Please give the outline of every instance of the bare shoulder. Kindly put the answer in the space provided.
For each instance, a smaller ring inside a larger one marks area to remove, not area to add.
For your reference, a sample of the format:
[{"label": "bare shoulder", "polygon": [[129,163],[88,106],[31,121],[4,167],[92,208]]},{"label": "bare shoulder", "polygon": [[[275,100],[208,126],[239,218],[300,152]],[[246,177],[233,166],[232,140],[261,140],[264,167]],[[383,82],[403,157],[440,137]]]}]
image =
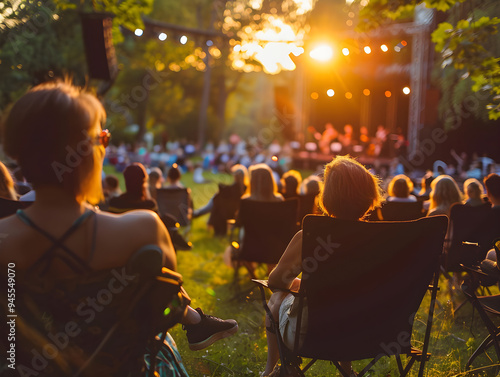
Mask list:
[{"label": "bare shoulder", "polygon": [[157,245],[163,251],[164,257],[164,265],[175,270],[176,266],[176,262],[175,253],[167,230],[158,215],[152,211],[146,210],[135,210],[120,214],[115,214],[100,212],[98,218],[99,228],[106,232],[105,237],[114,240],[114,244],[121,244],[121,250],[128,249],[132,252],[146,245]]}]

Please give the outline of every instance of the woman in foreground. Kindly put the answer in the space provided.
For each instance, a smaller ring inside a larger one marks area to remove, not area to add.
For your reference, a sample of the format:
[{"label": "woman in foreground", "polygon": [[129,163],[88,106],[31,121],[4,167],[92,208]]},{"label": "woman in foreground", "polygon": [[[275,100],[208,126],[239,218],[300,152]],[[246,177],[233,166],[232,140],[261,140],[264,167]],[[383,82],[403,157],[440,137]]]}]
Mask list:
[{"label": "woman in foreground", "polygon": [[[380,205],[382,197],[378,178],[374,176],[362,165],[348,156],[338,156],[324,167],[324,186],[320,196],[320,205],[325,215],[341,219],[352,220],[362,220],[368,211]],[[276,267],[269,276],[269,286],[275,289],[283,288],[297,291],[300,287],[300,279],[296,277],[302,270],[302,229],[292,239]],[[282,291],[276,291],[271,297],[268,303],[270,309],[275,319],[279,324],[279,331],[287,347],[293,349],[297,316],[296,311],[290,310],[294,304],[294,296]],[[271,375],[279,358],[278,348],[275,334],[270,331],[270,323],[266,317],[266,331],[268,346],[268,354],[266,368],[262,375],[266,376]],[[343,361],[339,363],[346,372],[351,373],[351,361]],[[305,334],[307,329],[302,327],[301,332]],[[295,316],[289,315],[289,312],[295,312]],[[303,325],[307,322],[303,320]]]},{"label": "woman in foreground", "polygon": [[[0,234],[7,235],[1,239],[0,266],[6,272],[8,267],[15,265],[17,283],[21,285],[24,280],[38,278],[55,282],[73,278],[80,279],[86,278],[90,273],[121,268],[126,265],[132,255],[145,246],[150,245],[162,251],[162,266],[176,271],[176,256],[167,231],[159,217],[153,211],[137,210],[118,215],[98,211],[91,205],[99,202],[102,198],[101,171],[105,150],[110,138],[109,131],[100,129],[105,120],[105,112],[100,102],[92,95],[64,82],[51,82],[34,87],[14,105],[4,124],[5,152],[18,163],[28,181],[32,183],[36,193],[36,200],[29,208],[14,215],[0,220]],[[190,348],[196,350],[207,347],[217,340],[235,333],[238,327],[235,320],[223,321],[217,318],[205,315],[201,310],[188,307],[182,322],[186,330]],[[118,375],[128,375],[132,369],[123,370],[126,366],[139,371],[140,355],[133,355],[132,359],[120,354],[113,356],[121,359],[123,365],[114,366]],[[67,313],[76,309],[65,306],[64,295],[61,299],[60,310]],[[78,357],[72,357],[67,363],[78,363]]]}]

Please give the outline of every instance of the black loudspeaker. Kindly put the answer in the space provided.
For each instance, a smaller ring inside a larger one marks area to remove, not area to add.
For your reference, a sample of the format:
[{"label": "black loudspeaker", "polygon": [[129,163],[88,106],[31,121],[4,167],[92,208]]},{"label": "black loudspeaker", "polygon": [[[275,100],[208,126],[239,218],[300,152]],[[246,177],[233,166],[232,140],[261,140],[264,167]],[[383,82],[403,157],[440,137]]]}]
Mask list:
[{"label": "black loudspeaker", "polygon": [[81,16],[83,38],[86,56],[89,74],[90,78],[100,79],[110,81],[114,79],[118,72],[116,56],[112,38],[112,19],[114,15],[110,13],[82,13]]},{"label": "black loudspeaker", "polygon": [[275,111],[276,118],[277,118],[282,129],[282,133],[283,137],[287,140],[294,140],[296,136],[294,130],[296,120],[294,104],[288,87],[280,86],[276,86],[274,89]]}]

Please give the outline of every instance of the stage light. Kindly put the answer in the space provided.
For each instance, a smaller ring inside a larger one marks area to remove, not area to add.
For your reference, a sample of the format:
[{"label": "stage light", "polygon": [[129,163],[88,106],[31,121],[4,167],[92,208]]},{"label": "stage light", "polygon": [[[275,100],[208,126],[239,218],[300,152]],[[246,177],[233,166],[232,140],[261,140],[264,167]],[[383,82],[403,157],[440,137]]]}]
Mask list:
[{"label": "stage light", "polygon": [[363,93],[365,96],[369,96],[371,92],[370,91],[369,89],[365,89],[364,88]]},{"label": "stage light", "polygon": [[135,30],[134,34],[139,37],[143,35],[143,30],[138,28],[136,29]]},{"label": "stage light", "polygon": [[241,50],[241,45],[238,44],[234,46],[233,50],[236,52],[240,52]]},{"label": "stage light", "polygon": [[329,97],[333,97],[335,93],[333,89],[329,89],[327,90],[327,94]]},{"label": "stage light", "polygon": [[319,98],[319,94],[317,92],[313,92],[311,93],[311,97],[313,100],[317,100]]},{"label": "stage light", "polygon": [[400,52],[401,50],[402,49],[398,46],[395,46],[394,49],[396,52]]},{"label": "stage light", "polygon": [[411,94],[410,93],[411,91],[409,87],[404,87],[402,90],[405,95]]},{"label": "stage light", "polygon": [[167,34],[165,33],[160,33],[158,37],[159,40],[161,41],[165,41],[167,38]]},{"label": "stage light", "polygon": [[407,46],[407,42],[404,40],[403,40],[399,43],[403,46],[406,47]]},{"label": "stage light", "polygon": [[353,96],[351,92],[347,92],[346,91],[345,96],[347,99],[352,99]]},{"label": "stage light", "polygon": [[348,56],[350,53],[349,49],[348,48],[344,48],[343,47],[342,52],[344,56]]},{"label": "stage light", "polygon": [[383,44],[380,46],[380,47],[383,52],[387,52],[388,50],[388,49],[387,45]]},{"label": "stage light", "polygon": [[207,40],[206,43],[207,46],[209,47],[213,45],[213,41],[211,40]]},{"label": "stage light", "polygon": [[365,46],[364,48],[364,52],[367,54],[370,54],[371,52],[371,48],[369,46]]},{"label": "stage light", "polygon": [[353,21],[351,20],[347,20],[346,23],[347,26],[352,26],[353,25]]},{"label": "stage light", "polygon": [[187,36],[184,35],[180,37],[180,43],[184,45],[185,44],[186,44],[188,40]]},{"label": "stage light", "polygon": [[331,47],[327,45],[320,45],[311,50],[309,54],[311,58],[318,61],[325,62],[330,60],[333,56],[333,51]]},{"label": "stage light", "polygon": [[392,93],[389,91],[385,91],[385,95],[388,99],[389,98],[392,96]]}]

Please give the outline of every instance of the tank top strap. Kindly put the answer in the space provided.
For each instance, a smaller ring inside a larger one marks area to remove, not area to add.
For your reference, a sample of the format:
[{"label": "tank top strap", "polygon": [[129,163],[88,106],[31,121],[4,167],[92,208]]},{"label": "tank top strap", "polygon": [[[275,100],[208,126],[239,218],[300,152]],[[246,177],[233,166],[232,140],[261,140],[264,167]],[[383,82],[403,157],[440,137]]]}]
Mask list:
[{"label": "tank top strap", "polygon": [[[64,244],[63,242],[72,234],[92,215],[96,218],[94,211],[87,211],[77,218],[69,228],[65,231],[61,237],[57,238],[53,236],[35,223],[29,218],[23,210],[18,210],[16,214],[20,220],[28,226],[34,229],[51,241],[53,243],[32,266],[29,270],[33,270],[35,268],[41,269],[41,274],[46,273],[54,257],[61,259],[72,269],[78,273],[90,272],[91,270],[87,263]],[[95,248],[96,229],[97,230],[96,224],[94,224],[92,246],[90,254],[90,259],[93,256]],[[58,250],[64,250],[65,253],[54,253]]]}]

